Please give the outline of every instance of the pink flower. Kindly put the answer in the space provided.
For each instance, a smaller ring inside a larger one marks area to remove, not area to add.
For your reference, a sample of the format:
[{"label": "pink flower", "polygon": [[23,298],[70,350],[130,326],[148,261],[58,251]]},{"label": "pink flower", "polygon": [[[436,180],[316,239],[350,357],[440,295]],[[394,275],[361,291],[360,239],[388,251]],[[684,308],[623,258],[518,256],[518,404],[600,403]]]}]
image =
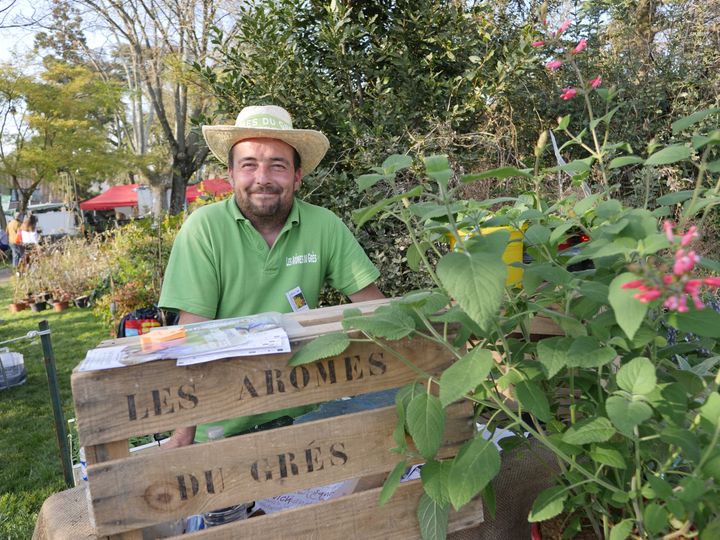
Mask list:
[{"label": "pink flower", "polygon": [[692,242],[692,240],[699,237],[697,230],[697,226],[693,225],[688,230],[681,238],[681,247],[685,247]]},{"label": "pink flower", "polygon": [[594,79],[590,81],[590,84],[591,88],[595,89],[599,87],[602,83],[602,78],[603,77],[599,76]]},{"label": "pink flower", "polygon": [[663,304],[663,306],[672,311],[684,312],[688,312],[686,297],[683,295],[673,295],[668,298]]},{"label": "pink flower", "polygon": [[563,94],[560,95],[560,98],[564,100],[569,100],[573,98],[577,95],[577,90],[573,88],[564,88],[563,90]]},{"label": "pink flower", "polygon": [[673,226],[672,222],[665,220],[663,223],[663,227],[667,240],[672,243],[674,241]]},{"label": "pink flower", "polygon": [[648,303],[659,298],[662,294],[660,290],[656,288],[649,288],[646,292],[636,293],[633,297],[639,300],[643,303]]},{"label": "pink flower", "polygon": [[712,276],[710,277],[704,278],[703,283],[708,286],[716,288],[720,287],[720,277]]},{"label": "pink flower", "polygon": [[555,33],[556,38],[557,37],[569,27],[571,23],[571,19],[566,19],[561,25]]},{"label": "pink flower", "polygon": [[680,249],[676,252],[675,261],[673,265],[673,273],[678,276],[680,276],[689,272],[694,268],[695,264],[700,261],[700,257],[693,251],[688,252],[685,256],[684,250]]},{"label": "pink flower", "polygon": [[546,68],[553,71],[558,69],[562,66],[563,62],[559,60],[556,59],[551,61],[546,64]]},{"label": "pink flower", "polygon": [[674,276],[671,274],[666,274],[662,276],[662,278],[663,284],[668,285],[670,285],[674,280]]},{"label": "pink flower", "polygon": [[584,50],[585,50],[587,46],[587,42],[585,39],[581,39],[578,43],[576,47],[572,50],[572,54],[578,54]]},{"label": "pink flower", "polygon": [[642,280],[633,280],[622,285],[621,288],[624,289],[629,289],[640,288],[644,286],[644,281]]},{"label": "pink flower", "polygon": [[540,47],[544,45],[545,43],[544,41],[540,40],[541,41],[536,41],[532,43],[531,44],[532,47]]}]

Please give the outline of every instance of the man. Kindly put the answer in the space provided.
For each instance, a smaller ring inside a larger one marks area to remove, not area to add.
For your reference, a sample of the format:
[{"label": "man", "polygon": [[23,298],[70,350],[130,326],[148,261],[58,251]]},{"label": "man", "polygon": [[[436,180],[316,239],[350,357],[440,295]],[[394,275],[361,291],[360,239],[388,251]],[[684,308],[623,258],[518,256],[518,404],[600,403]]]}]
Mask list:
[{"label": "man", "polygon": [[16,212],[12,220],[8,223],[7,227],[8,241],[12,255],[12,265],[16,268],[20,263],[24,254],[23,244],[17,242],[18,232],[21,226],[22,220],[22,213]]},{"label": "man", "polygon": [[[293,129],[290,116],[284,109],[274,106],[245,107],[239,114],[235,125],[203,126],[203,134],[210,149],[221,162],[226,162],[235,197],[196,210],[187,220],[175,240],[166,272],[160,299],[160,307],[179,311],[179,325],[271,311],[286,312],[315,308],[324,282],[347,295],[353,302],[384,298],[374,282],[379,274],[347,227],[330,211],[295,199],[302,176],[312,171],[319,163],[329,147],[328,139],[319,131]],[[285,416],[293,417],[308,410],[302,407],[281,411],[176,430],[166,447],[180,446],[206,440],[208,426],[223,425],[227,437]]]}]

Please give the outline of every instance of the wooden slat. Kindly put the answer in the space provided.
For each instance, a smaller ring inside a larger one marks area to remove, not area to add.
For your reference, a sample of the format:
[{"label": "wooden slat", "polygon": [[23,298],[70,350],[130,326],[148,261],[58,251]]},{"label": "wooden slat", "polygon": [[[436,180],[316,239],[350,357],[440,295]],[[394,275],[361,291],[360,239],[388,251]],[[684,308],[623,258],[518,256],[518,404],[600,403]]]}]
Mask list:
[{"label": "wooden slat", "polygon": [[[316,504],[269,515],[261,516],[212,528],[174,538],[192,540],[227,540],[265,538],[277,540],[420,540],[420,534],[416,513],[417,504],[422,494],[422,485],[419,480],[403,483],[384,507],[378,507],[379,488]],[[479,525],[483,522],[483,506],[479,496],[457,512],[450,510],[448,532],[454,532]]]},{"label": "wooden slat", "polygon": [[[73,373],[71,381],[81,443],[86,446],[213,421],[324,401],[401,386],[417,378],[418,374],[377,344],[356,342],[340,355],[304,366],[292,368],[286,365],[291,354],[282,354],[221,360],[178,368],[172,360],[159,361],[120,369]],[[452,363],[449,353],[438,345],[416,338],[393,342],[388,345],[424,371],[436,374]]]},{"label": "wooden slat", "polygon": [[[332,483],[391,470],[402,456],[389,450],[396,446],[393,437],[396,421],[395,407],[385,407],[222,440],[215,442],[168,450],[88,467],[89,485],[97,529],[100,534],[110,534],[138,528],[247,501],[257,500],[305,488]],[[469,403],[463,402],[449,408],[441,457],[453,456],[461,444],[473,436],[474,430],[473,411]]]}]

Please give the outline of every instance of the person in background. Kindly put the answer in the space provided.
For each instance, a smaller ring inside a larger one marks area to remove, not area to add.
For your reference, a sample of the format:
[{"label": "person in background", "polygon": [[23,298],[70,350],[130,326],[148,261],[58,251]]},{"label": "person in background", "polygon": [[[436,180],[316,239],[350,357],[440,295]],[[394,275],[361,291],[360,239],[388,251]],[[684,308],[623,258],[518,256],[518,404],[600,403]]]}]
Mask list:
[{"label": "person in background", "polygon": [[[302,311],[317,307],[320,292],[326,282],[355,302],[384,298],[375,283],[380,274],[345,224],[331,211],[305,202],[295,197],[304,174],[311,172],[321,161],[329,146],[327,138],[319,131],[293,128],[289,112],[277,106],[245,107],[239,114],[235,125],[203,126],[203,133],[209,148],[227,166],[235,197],[201,207],[190,215],[175,239],[166,271],[159,303],[161,308],[179,312],[179,325],[215,319],[237,317],[271,311],[283,312]],[[165,447],[176,447],[206,441],[208,428],[222,424],[226,436],[236,435],[283,420],[287,423],[310,408],[297,408],[177,429]]]},{"label": "person in background", "polygon": [[19,233],[22,221],[22,214],[17,211],[14,215],[12,220],[8,223],[6,231],[7,231],[9,244],[12,255],[12,264],[14,268],[17,268],[23,258],[24,253],[24,249],[22,244],[22,240],[18,238],[18,233]]}]

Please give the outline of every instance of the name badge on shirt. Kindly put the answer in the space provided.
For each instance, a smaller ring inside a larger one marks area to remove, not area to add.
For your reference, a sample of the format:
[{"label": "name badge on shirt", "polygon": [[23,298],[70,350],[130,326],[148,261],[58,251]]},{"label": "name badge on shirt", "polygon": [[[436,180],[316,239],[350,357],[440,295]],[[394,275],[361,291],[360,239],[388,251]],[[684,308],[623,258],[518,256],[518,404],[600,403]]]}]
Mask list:
[{"label": "name badge on shirt", "polygon": [[307,311],[310,309],[300,287],[297,287],[285,293],[293,311],[294,312],[298,312]]}]

